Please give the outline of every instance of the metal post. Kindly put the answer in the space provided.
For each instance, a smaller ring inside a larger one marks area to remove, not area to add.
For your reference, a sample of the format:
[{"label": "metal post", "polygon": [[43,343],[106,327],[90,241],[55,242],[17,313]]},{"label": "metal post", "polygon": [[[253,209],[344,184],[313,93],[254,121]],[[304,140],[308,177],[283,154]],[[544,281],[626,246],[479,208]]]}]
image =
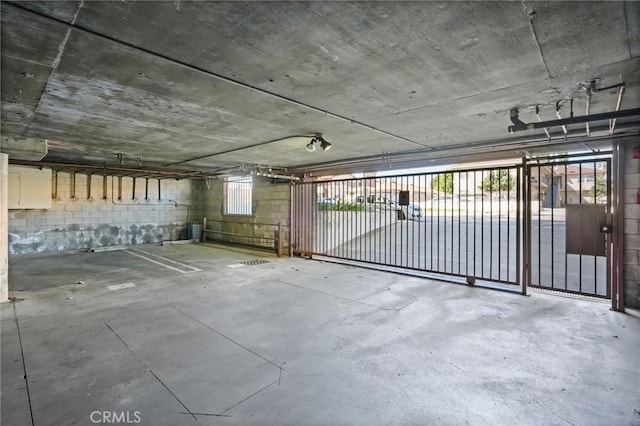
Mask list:
[{"label": "metal post", "polygon": [[282,237],[283,239],[282,227],[281,222],[278,222],[277,229],[277,236],[278,240],[277,255],[279,257],[281,257],[283,253],[283,242]]},{"label": "metal post", "polygon": [[70,189],[71,194],[70,198],[72,199],[76,199],[76,172],[72,172],[70,178],[71,178]]},{"label": "metal post", "polygon": [[624,312],[624,270],[623,266],[624,252],[623,244],[624,220],[624,213],[622,215],[624,187],[624,145],[619,141],[615,141],[612,158],[612,165],[613,173],[611,173],[612,197],[612,223],[613,227],[612,242],[609,246],[611,254],[608,258],[611,266],[611,296],[612,310],[622,312]]},{"label": "metal post", "polygon": [[289,217],[289,257],[293,257],[294,253],[293,252],[294,226],[294,220],[293,222],[294,214],[294,194],[295,186],[292,182],[290,185],[290,194]]},{"label": "metal post", "polygon": [[57,199],[58,195],[57,196],[58,182],[58,171],[56,170],[53,171],[52,186],[52,199]]},{"label": "metal post", "polygon": [[[517,203],[516,212],[516,283],[521,284],[521,295],[527,295],[527,290],[528,280],[526,276],[528,269],[528,261],[530,238],[528,232],[530,232],[529,210],[530,204],[528,186],[530,182],[529,173],[525,157],[523,159],[521,169],[517,171],[516,196]],[[521,240],[521,229],[525,230]],[[522,215],[521,208],[524,207],[524,215]],[[523,254],[521,258],[521,246],[523,249]],[[524,270],[523,276],[520,275]],[[521,224],[525,226],[521,228]]]},{"label": "metal post", "polygon": [[205,243],[206,241],[207,222],[207,221],[206,217],[203,217],[203,223],[202,238],[202,242]]}]

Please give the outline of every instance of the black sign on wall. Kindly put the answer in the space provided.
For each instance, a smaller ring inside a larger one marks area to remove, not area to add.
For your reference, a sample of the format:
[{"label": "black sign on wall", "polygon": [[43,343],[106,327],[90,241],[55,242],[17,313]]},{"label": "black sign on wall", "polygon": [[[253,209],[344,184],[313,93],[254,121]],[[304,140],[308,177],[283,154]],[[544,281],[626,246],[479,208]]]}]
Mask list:
[{"label": "black sign on wall", "polygon": [[408,206],[409,204],[409,191],[399,191],[399,205],[404,206]]}]

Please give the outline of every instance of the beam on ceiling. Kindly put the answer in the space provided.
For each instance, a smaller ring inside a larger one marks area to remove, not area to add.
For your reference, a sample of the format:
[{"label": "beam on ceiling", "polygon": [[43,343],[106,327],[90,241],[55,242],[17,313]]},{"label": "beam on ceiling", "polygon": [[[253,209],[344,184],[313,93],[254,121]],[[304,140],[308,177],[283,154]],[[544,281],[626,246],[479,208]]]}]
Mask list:
[{"label": "beam on ceiling", "polygon": [[13,159],[28,160],[35,161],[40,160],[46,156],[48,152],[48,143],[46,139],[25,138],[8,136],[0,136],[0,152],[6,153]]},{"label": "beam on ceiling", "polygon": [[584,133],[570,132],[567,136],[563,132],[551,133],[551,138],[536,136],[529,136],[512,139],[450,147],[438,150],[424,151],[417,150],[391,154],[366,156],[343,161],[322,163],[297,167],[292,167],[287,170],[293,174],[311,174],[317,176],[357,172],[371,172],[383,170],[424,167],[438,165],[458,163],[499,160],[508,158],[521,157],[527,152],[542,153],[585,150],[585,147],[595,153],[599,149],[610,149],[612,141],[638,141],[640,136],[638,124],[626,124],[618,126],[619,131],[625,129],[634,133],[608,135],[609,126],[601,126],[591,129],[592,137],[586,137]]}]

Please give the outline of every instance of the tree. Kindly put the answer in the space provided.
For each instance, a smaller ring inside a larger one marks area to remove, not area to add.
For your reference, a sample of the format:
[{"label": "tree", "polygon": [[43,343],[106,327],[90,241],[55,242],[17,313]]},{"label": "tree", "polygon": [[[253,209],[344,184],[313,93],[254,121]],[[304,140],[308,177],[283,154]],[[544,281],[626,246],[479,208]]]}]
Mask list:
[{"label": "tree", "polygon": [[431,187],[434,191],[441,192],[448,194],[452,194],[454,192],[453,173],[449,173],[439,174],[433,177],[431,181]]},{"label": "tree", "polygon": [[491,171],[489,175],[483,179],[482,183],[479,189],[484,192],[496,192],[501,191],[508,192],[512,190],[515,184],[515,178],[511,176],[508,170]]},{"label": "tree", "polygon": [[596,176],[592,190],[592,194],[595,204],[600,200],[605,198],[607,194],[607,184],[605,176]]}]

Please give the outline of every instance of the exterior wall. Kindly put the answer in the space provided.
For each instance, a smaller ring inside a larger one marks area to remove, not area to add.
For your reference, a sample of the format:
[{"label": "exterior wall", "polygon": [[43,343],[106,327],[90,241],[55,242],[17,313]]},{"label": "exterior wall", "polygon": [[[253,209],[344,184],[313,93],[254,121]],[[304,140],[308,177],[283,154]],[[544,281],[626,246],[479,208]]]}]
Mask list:
[{"label": "exterior wall", "polygon": [[632,150],[637,145],[627,144],[624,151],[624,228],[624,301],[626,307],[640,308],[640,204],[637,203],[638,192],[640,191],[640,159],[633,159]]},{"label": "exterior wall", "polygon": [[[228,234],[214,233],[206,233],[207,240],[213,240],[254,245],[263,247],[274,248],[274,242],[270,240],[264,240],[259,237],[273,238],[278,222],[282,225],[284,251],[288,253],[290,214],[290,185],[286,183],[271,183],[270,179],[254,177],[252,194],[253,214],[249,216],[224,215],[224,182],[220,180],[211,180],[209,186],[203,186],[202,214],[207,220],[207,229],[224,232]],[[252,238],[243,237],[250,234]]]},{"label": "exterior wall", "polygon": [[[158,180],[149,179],[149,200],[145,200],[145,179],[136,179],[135,195],[133,195],[133,178],[122,177],[122,199],[118,200],[118,178],[107,177],[107,199],[103,199],[103,176],[93,175],[91,179],[91,198],[87,200],[87,175],[76,174],[75,197],[71,194],[71,175],[67,173],[57,173],[57,187],[53,189],[57,196],[52,201],[52,208],[45,210],[9,210],[9,253],[14,254],[71,250],[82,250],[105,246],[149,243],[186,238],[188,220],[201,220],[201,182],[186,180],[161,179],[161,200],[158,200]],[[178,208],[168,200],[178,202]]]}]

